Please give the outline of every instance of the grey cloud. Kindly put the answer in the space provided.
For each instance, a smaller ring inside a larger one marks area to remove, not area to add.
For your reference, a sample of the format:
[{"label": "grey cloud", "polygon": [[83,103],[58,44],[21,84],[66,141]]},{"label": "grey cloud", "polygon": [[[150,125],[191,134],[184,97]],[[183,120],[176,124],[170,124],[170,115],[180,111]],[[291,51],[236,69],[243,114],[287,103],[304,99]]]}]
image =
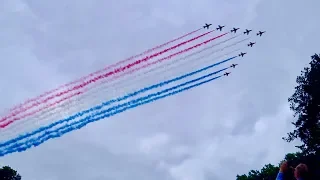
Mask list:
[{"label": "grey cloud", "polygon": [[[11,165],[19,171],[26,180],[49,179],[110,179],[114,180],[137,179],[177,179],[181,180],[234,179],[236,174],[245,173],[251,169],[257,169],[267,163],[276,163],[289,151],[295,151],[294,145],[285,143],[281,139],[290,129],[291,113],[288,109],[287,98],[292,94],[296,77],[307,63],[311,54],[316,52],[319,27],[314,13],[320,4],[314,1],[280,1],[274,0],[264,1],[248,0],[240,2],[234,0],[224,1],[163,1],[159,2],[139,1],[58,1],[9,0],[0,2],[0,21],[4,26],[0,33],[0,55],[4,60],[0,60],[1,94],[0,109],[5,109],[16,103],[96,70],[168,40],[199,27],[205,22],[224,24],[228,27],[252,28],[256,31],[261,29],[267,31],[264,37],[251,39],[258,42],[255,47],[243,49],[249,53],[245,58],[234,60],[240,66],[232,70],[231,76],[221,79],[173,97],[127,111],[111,118],[90,124],[86,127],[57,139],[49,141],[40,146],[21,153],[15,153],[1,158],[1,162]],[[141,141],[155,137],[159,133],[169,137],[168,143],[149,144],[151,150],[147,153],[141,150]]]}]

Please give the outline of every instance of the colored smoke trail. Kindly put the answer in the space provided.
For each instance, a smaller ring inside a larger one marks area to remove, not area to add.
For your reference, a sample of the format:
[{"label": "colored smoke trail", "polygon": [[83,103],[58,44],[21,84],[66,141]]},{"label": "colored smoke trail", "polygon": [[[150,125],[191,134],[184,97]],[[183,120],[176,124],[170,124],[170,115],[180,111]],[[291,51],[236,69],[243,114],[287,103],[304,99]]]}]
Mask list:
[{"label": "colored smoke trail", "polygon": [[130,93],[122,97],[110,100],[92,108],[82,111],[74,115],[64,119],[55,122],[47,126],[43,127],[40,128],[32,132],[21,135],[16,138],[7,141],[2,143],[0,143],[0,148],[16,142],[34,135],[47,130],[62,123],[70,121],[78,117],[80,117],[90,112],[101,109],[105,106],[109,105],[115,102],[119,102],[121,101],[145,92],[152,89],[157,88],[182,79],[193,75],[199,73],[216,66],[223,63],[227,62],[238,57],[239,56],[235,56],[216,63],[203,68],[186,74],[182,76],[177,77],[170,80],[165,81],[148,87],[146,87],[132,93]]},{"label": "colored smoke trail", "polygon": [[[45,103],[50,100],[56,97],[59,97],[65,94],[70,92],[84,87],[92,83],[117,73],[122,72],[125,70],[130,68],[141,63],[149,60],[162,54],[177,48],[185,44],[189,43],[202,37],[214,31],[214,30],[208,32],[180,43],[164,50],[151,55],[139,60],[138,60],[123,67],[118,68],[105,74],[94,77],[94,78],[75,86],[74,87],[50,96],[40,102],[35,102],[31,105],[25,108],[21,108],[19,111],[13,112],[7,116],[4,117],[0,119],[0,122],[2,122],[21,113],[26,111],[31,108],[38,106],[43,103]],[[227,34],[229,33],[225,33],[225,34],[220,35],[211,39],[207,40],[208,42],[204,43],[205,44],[211,41]],[[14,121],[11,121],[11,122],[7,124],[10,124]],[[197,46],[201,46],[203,44],[199,45]]]},{"label": "colored smoke trail", "polygon": [[[151,65],[153,65],[162,61],[165,60],[169,59],[173,57],[191,50],[207,43],[217,38],[221,37],[227,33],[224,34],[213,38],[212,38],[204,42],[180,51],[158,60],[152,63],[150,63],[141,67],[125,73],[119,76],[116,76],[115,79],[134,72],[143,68],[145,68]],[[11,120],[4,123],[0,124],[0,128],[4,128],[16,121],[26,117],[34,114],[48,108],[58,104],[70,98],[81,94],[85,92],[86,91],[78,92],[77,92],[67,97],[57,101],[39,109],[35,110],[20,117],[16,117]],[[88,88],[87,90],[89,90]]]},{"label": "colored smoke trail", "polygon": [[[100,111],[100,112],[90,116],[90,115],[78,121],[51,131],[47,131],[42,135],[36,138],[27,141],[23,143],[18,143],[8,147],[6,152],[2,152],[0,155],[1,156],[17,151],[21,152],[32,147],[32,145],[37,146],[43,143],[48,140],[56,137],[60,137],[64,134],[81,128],[85,126],[89,123],[97,121],[114,115],[122,112],[129,109],[160,99],[176,94],[208,82],[219,78],[222,76],[215,77],[205,81],[183,88],[182,87],[195,82],[200,81],[206,78],[214,75],[220,72],[224,71],[229,68],[225,68],[220,70],[203,76],[189,81],[167,89],[130,101],[110,108],[106,110]],[[182,88],[179,90],[174,91],[172,90]],[[160,95],[165,93],[169,93],[162,96]],[[24,144],[28,147],[20,147],[24,145]],[[96,116],[100,116],[98,115],[102,115],[102,116],[94,118]],[[113,112],[110,111],[116,110]],[[123,109],[119,109],[123,107]]]},{"label": "colored smoke trail", "polygon": [[117,76],[114,76],[114,77],[110,79],[112,81],[121,77],[124,77],[126,75],[131,74],[142,69],[144,69],[152,65],[154,65],[166,60],[168,60],[175,56],[185,53],[195,48],[197,48],[205,44],[223,36],[223,35],[212,38],[206,41],[193,46],[179,51],[175,53],[160,59],[149,63],[137,68],[131,70]]},{"label": "colored smoke trail", "polygon": [[[168,71],[167,67],[171,66],[181,61],[203,52],[208,50],[212,48],[228,41],[238,36],[235,36],[228,39],[218,43],[195,52],[186,56],[176,59],[175,58],[172,62],[165,64],[160,65],[162,66],[155,67],[147,71],[137,74],[129,79],[122,80],[125,81],[130,81],[130,85],[132,83],[136,83],[131,79],[136,79],[137,77],[144,76],[152,72],[157,70],[166,68],[165,70],[160,73],[165,74],[165,71]],[[200,57],[193,59],[189,60],[191,61],[195,61],[200,62],[197,60],[201,60],[201,59],[209,56],[217,52],[222,51],[227,48],[234,46],[244,41],[249,39],[250,38],[245,38],[245,39],[235,42],[229,45],[223,47],[217,50],[215,50]],[[232,51],[217,57],[216,58],[222,57],[230,54],[236,51],[238,51],[241,49],[237,49]],[[116,85],[124,82],[118,82],[108,85],[110,87],[114,87]],[[104,89],[109,87],[103,87],[102,87]],[[186,63],[188,62],[184,62],[184,64]],[[102,84],[104,83],[106,82],[102,82]],[[100,89],[99,87],[98,91]]]},{"label": "colored smoke trail", "polygon": [[[186,56],[176,59],[171,62],[170,63],[161,65],[162,66],[155,67],[147,71],[140,73],[142,74],[137,74],[129,79],[126,79],[132,83],[135,83],[131,80],[140,76],[149,74],[150,73],[157,70],[162,69],[166,69],[160,73],[165,74],[165,71],[168,71],[168,67],[177,63],[181,61],[203,52],[208,50],[214,47],[230,40],[239,36],[240,35],[236,36],[235,36],[223,41],[195,52]],[[200,60],[211,55],[215,53],[231,47],[250,39],[251,38],[247,38],[240,40],[233,43],[225,46],[217,50],[215,50],[202,56],[196,58],[189,61],[197,61],[197,64],[199,61],[197,60]],[[237,49],[230,52],[229,52],[215,58],[219,58],[230,54],[236,51],[238,51],[241,49]],[[118,82],[110,85],[110,86],[114,87]],[[142,67],[138,68],[136,69],[141,69]],[[122,77],[123,75],[124,74],[119,75]],[[116,75],[114,78],[118,78]],[[156,61],[152,62],[155,63],[156,63]],[[180,63],[179,67],[181,65]],[[162,60],[157,60],[160,61]],[[107,87],[102,87],[105,88]]]},{"label": "colored smoke trail", "polygon": [[[154,48],[148,50],[138,55],[133,56],[128,59],[131,59],[136,58],[140,56],[145,55],[151,52],[157,50],[155,49],[159,49],[176,41],[183,39],[183,38],[193,34],[201,30],[203,28],[200,28],[196,30],[186,34],[173,40],[158,46]],[[120,63],[120,62],[116,64],[118,65],[122,64]]]},{"label": "colored smoke trail", "polygon": [[[97,92],[102,92],[105,94],[110,94],[110,90],[113,88],[121,89],[123,92],[127,87],[129,90],[128,86],[131,86],[142,81],[153,78],[153,76],[142,77],[144,78],[142,79],[138,79],[141,75],[145,75],[151,72],[149,71],[145,74],[138,74],[139,76],[131,77],[128,85],[126,80],[115,82],[117,83],[108,84],[107,83],[108,87],[102,86],[97,86],[97,88],[93,90],[95,91],[90,91],[90,93],[87,93],[80,97],[82,99],[79,99],[75,100],[77,105],[74,109],[79,109],[88,108],[83,105],[85,103],[80,101],[85,101],[86,104],[88,104],[88,100],[85,99],[90,98],[90,101],[91,100],[89,104],[93,104],[100,103],[102,98],[98,98]],[[52,111],[49,113],[45,115],[41,115],[31,118],[37,120],[51,118],[49,119],[53,119],[60,118],[55,114],[60,114],[61,111],[64,111],[65,107],[70,105],[69,104],[71,103],[66,103],[54,108],[59,108],[59,110],[57,111]],[[156,70],[163,69],[155,74],[161,74],[161,79],[165,79],[170,78],[168,74],[168,76],[162,76],[168,73],[165,72],[172,70],[178,67],[171,67],[163,66],[159,68],[155,68],[152,70]],[[191,68],[187,68],[191,70],[192,69],[196,69],[202,66],[204,66],[203,63],[206,62],[206,63],[213,60],[211,58],[203,62],[200,60],[204,58],[202,57],[198,57],[198,58],[190,60],[191,61],[196,61],[194,66]],[[177,74],[180,74],[186,71],[186,68],[181,68],[184,66],[188,65],[189,63],[188,61],[184,61],[184,63],[179,65],[179,69],[183,70]],[[237,49],[232,51],[231,51],[221,55],[213,58],[214,60],[231,54],[236,51],[238,51],[241,49]],[[222,51],[226,46],[219,49],[215,51]],[[172,65],[174,63],[172,63],[168,65]],[[179,71],[175,71],[175,73],[177,72]],[[104,98],[108,98],[110,97],[106,97]],[[209,55],[212,54],[211,52]],[[173,61],[176,62],[178,61]]]},{"label": "colored smoke trail", "polygon": [[22,116],[18,117],[15,117],[9,121],[8,121],[4,123],[0,124],[0,129],[3,128],[4,128],[16,121],[27,117],[33,115],[46,109],[50,107],[52,107],[62,102],[78,95],[82,94],[84,93],[80,91],[75,93],[74,93],[56,101],[52,103],[48,104],[45,106],[35,110],[27,113]]},{"label": "colored smoke trail", "polygon": [[203,28],[199,28],[199,29],[192,31],[177,38],[169,41],[167,42],[150,49],[147,50],[139,54],[132,56],[131,57],[124,60],[120,61],[115,64],[108,66],[105,68],[92,73],[88,75],[71,82],[63,85],[57,88],[50,91],[48,91],[34,98],[29,99],[22,103],[10,109],[9,111],[13,111],[34,101],[38,101],[40,99],[65,87],[75,84],[98,74],[102,73],[102,72],[110,69],[120,65],[129,61],[135,58],[145,55],[163,47],[164,47],[172,43],[182,39],[195,33],[201,30]]},{"label": "colored smoke trail", "polygon": [[[137,74],[134,78],[141,76],[141,75],[145,75],[159,69],[166,68],[179,62],[182,60],[184,60],[200,53],[208,50],[212,48],[213,47],[225,42],[234,38],[236,37],[233,37],[218,43],[206,48],[200,50],[188,55],[175,60],[170,63],[161,65],[161,66],[153,68],[141,74]],[[222,51],[227,48],[234,46],[244,41],[249,39],[250,38],[245,38],[245,39],[235,42],[229,45],[223,47],[217,50],[215,50],[202,56],[196,58],[191,60],[192,61],[197,61],[204,58],[209,56],[217,52]],[[232,51],[217,57],[217,58],[220,57],[231,54],[232,53],[241,49],[237,49]]]},{"label": "colored smoke trail", "polygon": [[[175,69],[176,68],[182,69],[180,68],[184,66],[182,65],[186,65],[190,63],[191,62],[185,62],[185,64],[181,64],[177,66],[179,67],[172,66],[174,67],[169,67],[165,66],[162,70],[156,73],[157,74],[165,75],[166,73],[167,72]],[[129,83],[119,87],[121,88],[119,89],[125,88],[125,86],[129,86],[137,83],[141,81],[138,79],[135,80],[130,80]],[[226,56],[236,51],[239,51],[239,49],[237,49],[219,56],[214,58],[215,59],[222,58],[220,57]],[[188,69],[195,69],[195,67],[199,68],[199,61],[195,62],[191,68]],[[205,61],[206,63],[213,60],[210,58],[211,59],[201,62],[200,67],[204,65],[203,64]],[[184,73],[182,72],[186,71],[186,68],[183,68],[181,72],[180,70],[178,74]],[[204,58],[202,57],[198,57],[200,58],[192,59],[193,60],[200,60]],[[163,76],[164,79],[170,78],[167,76],[172,76],[170,75],[166,76]],[[149,78],[153,78],[154,77],[146,76],[148,77],[143,77],[143,79]],[[147,73],[150,73],[150,71],[147,71]],[[121,85],[121,81],[119,84]],[[111,85],[114,86],[115,84]]]},{"label": "colored smoke trail", "polygon": [[[126,86],[128,86],[127,80],[129,83],[129,85],[135,84],[149,78],[153,78],[153,76],[145,76],[148,74],[152,72],[156,71],[156,74],[158,74],[162,76],[167,72],[174,69],[175,68],[180,68],[189,63],[189,61],[196,61],[197,65],[198,65],[200,61],[202,63],[200,65],[204,63],[200,60],[214,53],[214,52],[223,51],[226,47],[230,47],[231,46],[226,46],[222,48],[214,51],[206,55],[186,61],[178,65],[178,67],[169,67],[179,62],[180,61],[190,57],[189,55],[178,59],[173,60],[172,63],[166,64],[164,64],[158,67],[156,67],[145,72],[143,72],[127,79],[110,84],[109,83],[107,88],[107,86],[99,86],[95,87],[94,91],[90,91],[90,94],[86,94],[80,98],[84,98],[88,96],[91,96],[100,91],[104,90],[108,88],[110,89],[116,87],[119,88],[117,89],[122,89]],[[218,56],[213,59],[218,59],[224,56],[230,55],[234,52],[238,51],[241,49],[236,49],[232,51],[231,51],[219,56]],[[203,62],[207,62],[213,60],[211,59],[208,60]],[[136,79],[140,77],[143,77],[143,79]],[[185,68],[183,68],[183,71],[185,71]],[[110,91],[105,91],[106,93]],[[162,71],[158,71],[157,70],[161,70]],[[118,87],[117,86],[121,85]]]},{"label": "colored smoke trail", "polygon": [[[64,101],[75,96],[82,94],[91,89],[86,89],[86,90],[78,92],[77,92],[57,101],[39,109],[37,109],[20,117],[17,117],[12,120],[2,124],[0,124],[0,128],[4,128],[6,127],[15,121],[32,115],[50,107],[57,105],[63,101]],[[222,41],[213,45],[200,50],[186,56],[173,61],[173,62],[169,64],[165,64],[159,67],[157,67],[146,72],[142,75],[145,75],[155,70],[168,67],[168,66],[172,65],[177,62],[195,55],[207,50],[208,50],[213,47],[226,42],[239,36],[239,35],[227,39],[227,40]],[[210,55],[214,53],[236,45],[244,41],[249,39],[250,38],[247,38],[240,40],[228,45],[221,48],[215,51],[213,51],[208,54],[202,56],[195,59],[193,59],[193,61],[197,61]],[[103,84],[116,79],[123,76],[123,73],[119,76],[114,76],[111,80],[109,79],[106,81],[100,83]],[[130,74],[131,73],[140,69],[144,67],[139,67],[141,68],[138,68],[133,71],[129,71]],[[218,57],[217,58],[230,54],[235,51],[233,51]],[[131,79],[138,77],[143,74],[139,74],[132,78]],[[112,83],[114,84],[109,85],[110,87],[114,87],[116,83]],[[125,74],[129,74],[124,72],[124,76]],[[61,105],[64,106],[68,104],[66,104]],[[57,112],[52,112],[55,113],[59,113]],[[162,73],[164,74],[164,70]],[[132,82],[130,83],[134,83],[136,82]],[[146,65],[149,66],[150,64]],[[50,113],[50,114],[54,115],[51,113]],[[237,51],[239,50],[234,50]],[[105,88],[107,87],[102,87]]]},{"label": "colored smoke trail", "polygon": [[[121,89],[122,91],[126,91],[123,89],[127,89],[129,90],[128,86],[131,86],[145,80],[149,79],[151,80],[155,75],[151,76],[143,77],[143,79],[135,79],[140,76],[130,78],[129,85],[126,81],[119,81],[115,83],[109,84],[107,85],[110,87],[100,86],[89,93],[87,93],[80,97],[82,99],[78,99],[72,104],[78,104],[72,109],[80,109],[87,108],[88,105],[84,105],[84,103],[87,104],[89,100],[91,102],[88,104],[93,104],[100,103],[101,99],[98,94],[99,92],[103,92],[103,94],[110,94],[110,90],[113,88]],[[193,69],[197,69],[204,66],[204,62],[208,63],[209,62],[231,54],[236,51],[238,51],[241,49],[236,49],[234,50],[221,55],[202,62],[201,59],[204,57],[200,57],[195,59],[189,60],[191,61],[196,61],[192,67],[193,68],[188,68],[189,70],[186,69],[181,67],[186,66],[190,63],[189,62],[185,60],[183,64],[179,65],[180,72],[175,70],[175,74],[180,74]],[[58,108],[60,109],[56,111],[52,111],[47,114],[43,115],[41,115],[31,118],[34,120],[42,120],[46,119],[50,117],[50,119],[54,119],[61,118],[56,115],[58,115],[62,112],[60,111],[64,111],[66,107],[70,105],[71,102],[60,105],[60,106],[54,108]],[[166,79],[173,75],[167,75],[168,74],[166,72],[170,71],[178,67],[165,67],[167,66],[160,68],[163,69],[155,74],[161,74],[161,79],[165,80]],[[225,48],[223,47],[217,51],[223,50]],[[104,98],[108,99],[110,97],[108,96]],[[85,101],[86,102],[81,102],[81,101]],[[168,76],[164,76],[162,75],[166,75]],[[87,99],[90,98],[90,100]],[[143,74],[138,74],[141,75]],[[138,89],[134,90],[135,91]]]}]

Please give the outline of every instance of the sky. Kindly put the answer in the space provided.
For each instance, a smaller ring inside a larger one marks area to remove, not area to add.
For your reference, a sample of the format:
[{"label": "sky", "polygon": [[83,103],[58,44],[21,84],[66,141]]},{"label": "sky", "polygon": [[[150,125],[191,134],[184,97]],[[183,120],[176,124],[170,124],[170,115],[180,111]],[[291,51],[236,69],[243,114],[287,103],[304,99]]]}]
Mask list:
[{"label": "sky", "polygon": [[234,69],[231,76],[163,100],[136,108],[107,119],[100,121],[21,153],[14,153],[0,158],[0,165],[10,165],[20,173],[24,180],[65,180],[69,179],[88,180],[139,180],[143,179],[176,180],[216,180],[235,179],[236,175],[246,173],[252,169],[259,169],[266,163],[278,163],[287,152],[295,152],[294,143],[286,143],[281,138],[293,128],[290,123],[293,119],[287,99],[294,91],[296,77],[309,62],[312,54],[320,51],[315,44],[320,37],[320,26],[315,15],[320,4],[315,0],[300,1],[296,0],[246,0],[242,1],[200,0],[151,1],[139,0],[134,1],[70,0],[45,1],[27,0],[0,0],[0,81],[0,113],[22,101],[106,66],[156,45],[202,26],[206,22],[216,25],[223,24],[229,27],[251,28],[268,31],[265,35],[241,62],[239,68]]}]

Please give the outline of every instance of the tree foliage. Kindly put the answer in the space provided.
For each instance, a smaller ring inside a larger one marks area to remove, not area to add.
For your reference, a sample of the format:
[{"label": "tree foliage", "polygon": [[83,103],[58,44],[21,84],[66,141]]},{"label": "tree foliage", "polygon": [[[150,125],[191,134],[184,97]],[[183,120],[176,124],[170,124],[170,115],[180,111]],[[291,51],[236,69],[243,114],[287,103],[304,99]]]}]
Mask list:
[{"label": "tree foliage", "polygon": [[[313,154],[305,155],[300,152],[296,152],[298,153],[290,153],[286,154],[284,160],[288,162],[289,167],[296,167],[299,163],[303,163],[307,165],[309,169],[309,174],[310,178],[315,179],[320,179],[320,156],[318,155]],[[256,170],[252,170],[247,174],[249,175],[237,175],[237,180],[272,180],[276,179],[276,177],[279,171],[279,166],[282,162],[279,162],[278,166],[276,166],[269,164],[265,165],[260,171]],[[293,173],[293,169],[291,169],[291,170],[285,173],[285,179],[288,180],[294,180]]]},{"label": "tree foliage", "polygon": [[3,166],[5,167],[0,168],[0,179],[3,180],[21,180],[21,176],[17,173],[17,171],[12,169],[12,168],[8,166]]},{"label": "tree foliage", "polygon": [[249,171],[248,175],[245,174],[241,175],[237,175],[237,180],[270,180],[268,179],[272,180],[276,179],[277,174],[279,170],[279,167],[273,166],[275,165],[267,164],[259,171],[260,170],[253,170]]},{"label": "tree foliage", "polygon": [[301,71],[301,75],[297,77],[296,81],[299,85],[295,89],[294,93],[288,100],[290,103],[290,109],[293,110],[294,114],[297,119],[296,121],[291,123],[295,126],[295,130],[293,132],[289,132],[287,138],[282,138],[290,142],[297,138],[301,140],[303,144],[300,146],[298,146],[303,152],[308,154],[311,153],[319,152],[320,148],[320,90],[320,58],[317,54],[312,56],[312,61],[309,63],[311,67],[305,67],[303,71]]},{"label": "tree foliage", "polygon": [[[288,100],[290,104],[290,109],[294,112],[294,116],[297,120],[291,123],[296,127],[294,131],[288,133],[288,136],[282,139],[290,142],[296,139],[301,139],[302,145],[297,147],[302,151],[297,153],[287,153],[284,160],[288,162],[289,166],[295,167],[300,163],[305,163],[308,167],[310,179],[320,179],[320,107],[320,58],[318,54],[313,55],[310,63],[310,67],[306,67],[296,79],[298,86],[295,87],[295,92]],[[237,175],[237,180],[263,180],[276,179],[281,161],[277,167],[270,164],[265,165],[260,171],[252,170],[246,175]],[[293,174],[293,168],[292,170],[285,173],[285,179],[292,180],[294,179]]]}]

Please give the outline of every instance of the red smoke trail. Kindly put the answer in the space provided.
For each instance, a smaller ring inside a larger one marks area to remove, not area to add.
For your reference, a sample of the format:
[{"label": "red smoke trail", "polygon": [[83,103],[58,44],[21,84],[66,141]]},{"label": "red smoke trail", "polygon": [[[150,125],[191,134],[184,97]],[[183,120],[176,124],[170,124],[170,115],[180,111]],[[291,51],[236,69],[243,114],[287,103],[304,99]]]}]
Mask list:
[{"label": "red smoke trail", "polygon": [[[193,34],[197,32],[203,28],[200,28],[196,30],[186,34],[173,40],[163,44],[155,47],[156,48],[152,48],[138,55],[133,56],[127,59],[133,59],[143,55],[145,55],[155,50],[163,47],[171,43],[179,40],[183,38]],[[115,66],[121,64],[119,61]]]},{"label": "red smoke trail", "polygon": [[[123,76],[137,71],[143,68],[146,68],[150,66],[161,62],[165,60],[171,59],[173,57],[189,51],[195,48],[197,48],[212,41],[225,35],[229,33],[225,33],[221,35],[220,35],[193,46],[185,49],[178,52],[165,57],[158,60],[144,65],[138,68],[136,68],[123,74],[118,75],[111,79],[110,78],[111,81]],[[5,123],[0,125],[0,128],[4,128],[12,123],[17,120],[21,119],[39,112],[47,108],[51,107],[60,103],[63,101],[78,95],[82,94],[90,89],[85,89],[84,91],[80,91],[70,95],[66,97],[39,109],[36,110],[26,114],[24,116],[18,117],[15,118]]]},{"label": "red smoke trail", "polygon": [[[115,80],[128,74],[134,73],[135,72],[141,69],[143,69],[155,64],[159,63],[165,60],[171,59],[173,57],[184,53],[189,51],[193,49],[201,46],[210,42],[227,34],[229,33],[225,33],[225,34],[220,35],[205,41],[201,43],[195,45],[191,47],[185,49],[178,52],[165,57],[153,62],[149,63],[137,68],[131,70],[117,76],[115,76],[108,81],[107,82],[109,82]],[[102,82],[105,83],[107,83],[106,82]]]},{"label": "red smoke trail", "polygon": [[32,115],[48,108],[56,105],[62,102],[75,96],[82,94],[84,92],[79,91],[79,92],[74,93],[70,95],[58,100],[53,103],[47,105],[43,107],[30,112],[25,114],[24,115],[19,117],[15,117],[12,119],[0,125],[0,128],[4,128],[9,125],[16,121]]},{"label": "red smoke trail", "polygon": [[[50,91],[48,91],[34,98],[29,99],[22,103],[10,109],[10,111],[13,111],[17,109],[22,107],[31,102],[36,101],[48,95],[60,90],[61,89],[77,83],[84,80],[89,78],[102,72],[115,67],[119,65],[127,62],[131,60],[140,56],[145,55],[151,52],[161,48],[170,44],[176,41],[180,40],[197,32],[201,30],[203,28],[198,28],[200,29],[195,30],[177,38],[155,47],[147,50],[142,53],[139,54],[118,62],[103,69],[99,70],[81,78],[71,82],[63,85],[57,88]],[[0,122],[2,122],[1,119]]]},{"label": "red smoke trail", "polygon": [[33,104],[25,108],[21,108],[21,109],[6,116],[0,119],[0,123],[6,120],[11,117],[15,116],[21,113],[26,111],[31,108],[35,107],[52,99],[56,97],[58,97],[75,90],[79,89],[88,85],[101,79],[109,76],[123,71],[141,63],[142,62],[147,61],[152,58],[156,57],[171,50],[175,49],[183,45],[198,39],[214,31],[214,30],[207,32],[198,36],[183,42],[159,52],[146,57],[142,59],[138,60],[123,67],[120,67],[114,70],[102,75],[97,76],[81,84],[77,85],[72,88],[58,93],[50,96],[43,100],[39,102],[39,101],[34,102]]}]

